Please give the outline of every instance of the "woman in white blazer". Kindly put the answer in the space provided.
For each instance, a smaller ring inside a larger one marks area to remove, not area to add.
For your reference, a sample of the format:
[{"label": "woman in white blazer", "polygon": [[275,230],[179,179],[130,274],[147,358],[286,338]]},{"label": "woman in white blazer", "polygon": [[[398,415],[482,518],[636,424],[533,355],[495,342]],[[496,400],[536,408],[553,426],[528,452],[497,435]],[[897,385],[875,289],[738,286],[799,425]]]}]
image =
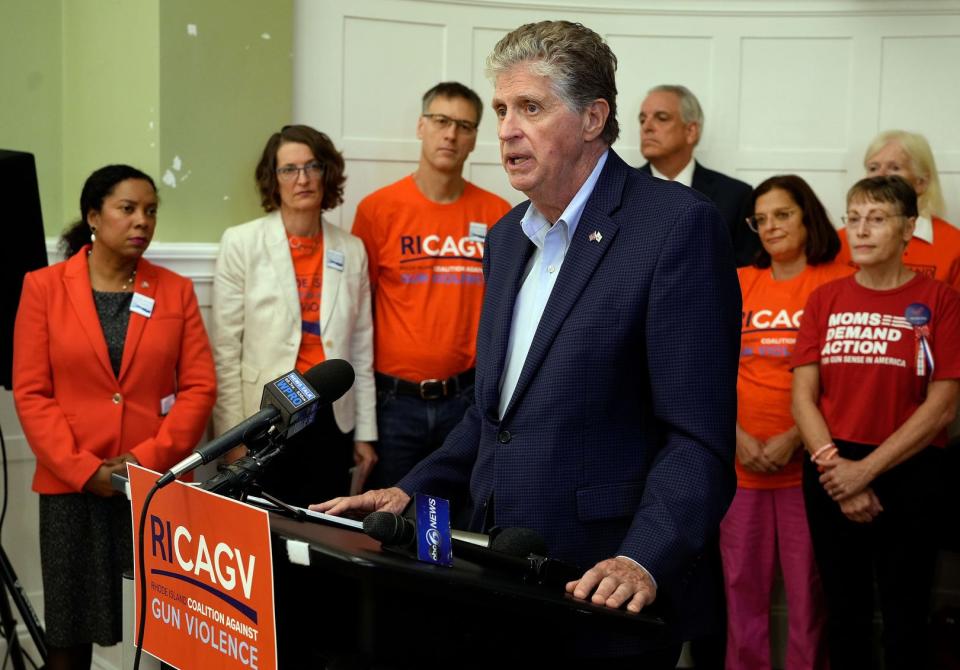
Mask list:
[{"label": "woman in white blazer", "polygon": [[[255,172],[266,216],[224,231],[214,277],[212,337],[219,392],[213,416],[218,435],[259,410],[263,385],[296,367],[301,373],[325,359],[340,358],[352,363],[357,377],[352,388],[330,408],[321,408],[313,425],[288,440],[284,453],[269,464],[259,480],[264,489],[289,503],[303,506],[349,492],[348,467],[356,464],[361,482],[378,458],[370,442],[377,440],[370,290],[366,256],[362,241],[321,218],[321,213],[342,203],[344,160],[326,135],[306,126],[287,126],[270,137]],[[244,455],[245,445],[231,452],[228,461]]]}]

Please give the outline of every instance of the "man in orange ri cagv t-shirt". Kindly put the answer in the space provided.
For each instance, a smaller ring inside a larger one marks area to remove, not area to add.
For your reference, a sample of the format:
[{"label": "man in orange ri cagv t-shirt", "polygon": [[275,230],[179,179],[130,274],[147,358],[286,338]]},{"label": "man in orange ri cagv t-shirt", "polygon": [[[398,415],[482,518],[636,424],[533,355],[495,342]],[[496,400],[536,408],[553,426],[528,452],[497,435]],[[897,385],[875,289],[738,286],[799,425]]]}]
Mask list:
[{"label": "man in orange ri cagv t-shirt", "polygon": [[475,344],[484,287],[481,263],[486,231],[511,208],[505,200],[466,181],[462,175],[463,165],[475,145],[483,105],[475,92],[459,83],[445,82],[432,87],[423,97],[423,107],[416,134],[421,141],[421,156],[416,172],[367,196],[359,205],[351,232],[365,242],[374,302],[374,364],[378,391],[377,414],[379,439],[377,449],[379,460],[368,482],[371,488],[392,487],[420,460],[441,445],[473,400]]}]

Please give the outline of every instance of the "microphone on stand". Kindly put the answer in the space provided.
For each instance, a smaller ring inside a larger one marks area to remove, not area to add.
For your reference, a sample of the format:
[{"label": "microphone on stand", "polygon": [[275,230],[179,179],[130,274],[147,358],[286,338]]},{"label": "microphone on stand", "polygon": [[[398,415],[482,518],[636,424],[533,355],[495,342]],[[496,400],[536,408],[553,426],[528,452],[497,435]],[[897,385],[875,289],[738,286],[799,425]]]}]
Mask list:
[{"label": "microphone on stand", "polygon": [[313,422],[319,406],[332,403],[344,394],[353,384],[354,374],[352,366],[344,360],[331,359],[314,366],[302,376],[294,370],[264,385],[261,408],[258,412],[195,450],[192,454],[172,467],[157,482],[157,486],[162,488],[181,475],[215,459],[241,443],[248,444],[265,437],[272,442],[292,436]]}]

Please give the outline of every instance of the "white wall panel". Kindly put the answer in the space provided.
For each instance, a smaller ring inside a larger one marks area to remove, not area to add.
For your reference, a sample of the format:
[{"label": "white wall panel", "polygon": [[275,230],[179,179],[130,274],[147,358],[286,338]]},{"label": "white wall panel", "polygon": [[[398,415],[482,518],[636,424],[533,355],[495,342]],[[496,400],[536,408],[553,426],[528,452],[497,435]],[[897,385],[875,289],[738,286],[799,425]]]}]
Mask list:
[{"label": "white wall panel", "polygon": [[[862,172],[862,151],[871,137],[885,127],[902,126],[922,132],[931,140],[943,175],[949,209],[960,219],[960,137],[953,128],[960,115],[960,78],[949,75],[951,64],[960,62],[960,2],[949,0],[729,0],[600,0],[591,4],[580,0],[298,0],[295,12],[295,119],[328,131],[349,160],[413,164],[420,151],[414,133],[420,94],[438,80],[455,78],[475,88],[485,103],[485,118],[465,173],[483,186],[517,202],[503,173],[498,173],[495,125],[488,108],[493,88],[484,75],[484,60],[500,36],[522,23],[548,18],[578,20],[606,37],[619,58],[618,78],[621,137],[614,147],[630,164],[640,164],[637,112],[647,88],[660,83],[682,83],[698,94],[706,114],[705,132],[697,154],[702,163],[756,183],[773,173],[794,172],[816,176],[832,214],[838,197]],[[389,169],[353,171],[348,180],[345,205],[335,218],[352,221],[352,207],[365,195],[388,182]]]},{"label": "white wall panel", "polygon": [[900,128],[922,132],[938,152],[960,152],[960,133],[957,128],[960,117],[960,97],[953,95],[942,95],[945,89],[956,89],[960,77],[955,70],[960,61],[960,35],[939,37],[924,36],[904,37],[885,37],[882,41],[882,71],[880,109],[880,127],[885,128]]},{"label": "white wall panel", "polygon": [[[420,99],[410,91],[424,91],[444,78],[447,51],[444,26],[419,23],[346,17],[344,23],[343,59],[344,85],[341,113],[344,138],[409,139],[412,129],[410,118],[417,118],[420,112]],[[381,54],[381,47],[389,51],[382,57],[370,58],[371,49]]]},{"label": "white wall panel", "polygon": [[850,93],[850,39],[779,38],[745,38],[742,42],[741,86],[739,135],[741,147],[747,150],[761,148],[771,151],[846,151],[847,131],[845,118],[830,111],[848,109]]}]

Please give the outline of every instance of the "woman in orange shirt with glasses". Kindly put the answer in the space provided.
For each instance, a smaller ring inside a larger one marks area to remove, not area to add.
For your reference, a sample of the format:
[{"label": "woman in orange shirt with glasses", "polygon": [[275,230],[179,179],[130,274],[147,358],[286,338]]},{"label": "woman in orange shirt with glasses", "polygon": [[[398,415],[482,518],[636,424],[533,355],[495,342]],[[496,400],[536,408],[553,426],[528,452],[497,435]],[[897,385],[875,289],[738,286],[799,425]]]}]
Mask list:
[{"label": "woman in orange shirt with glasses", "polygon": [[796,175],[770,177],[753,192],[753,213],[747,224],[759,235],[762,246],[753,265],[738,270],[743,298],[743,315],[738,386],[737,459],[738,492],[721,526],[720,542],[728,609],[727,668],[770,668],[769,619],[772,590],[777,562],[783,572],[789,609],[786,668],[825,668],[822,601],[801,490],[801,439],[790,412],[791,373],[789,365],[806,298],[817,286],[853,271],[834,261],[841,244],[824,208],[810,187]]}]

